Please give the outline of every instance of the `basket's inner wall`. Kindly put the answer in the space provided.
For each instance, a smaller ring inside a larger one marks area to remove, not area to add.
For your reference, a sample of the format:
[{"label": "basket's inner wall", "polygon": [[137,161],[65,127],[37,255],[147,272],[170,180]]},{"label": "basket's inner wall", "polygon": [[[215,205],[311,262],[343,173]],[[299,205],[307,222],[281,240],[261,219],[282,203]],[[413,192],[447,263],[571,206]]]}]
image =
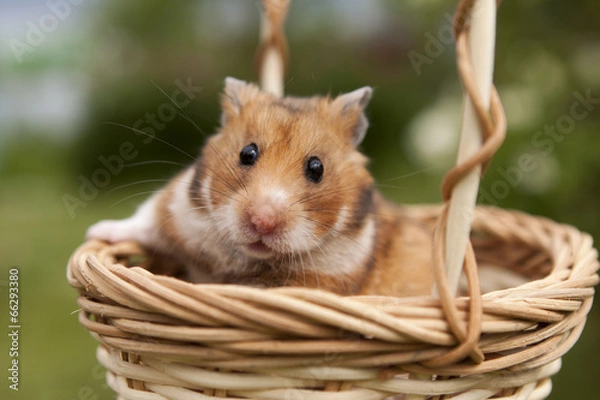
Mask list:
[{"label": "basket's inner wall", "polygon": [[472,236],[472,240],[478,265],[481,286],[483,293],[517,286],[524,283],[546,277],[551,272],[553,263],[552,257],[548,250],[541,247],[532,247],[529,243],[501,240],[500,238],[487,235],[482,235],[475,232]]}]

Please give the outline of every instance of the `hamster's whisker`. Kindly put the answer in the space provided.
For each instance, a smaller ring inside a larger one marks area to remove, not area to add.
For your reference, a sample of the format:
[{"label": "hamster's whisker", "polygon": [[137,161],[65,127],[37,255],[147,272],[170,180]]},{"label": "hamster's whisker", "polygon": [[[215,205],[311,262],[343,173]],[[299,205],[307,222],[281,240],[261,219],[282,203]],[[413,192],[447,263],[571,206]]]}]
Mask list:
[{"label": "hamster's whisker", "polygon": [[197,207],[193,207],[188,210],[193,211],[195,211],[207,209],[211,208],[208,206],[199,206]]},{"label": "hamster's whisker", "polygon": [[153,194],[161,190],[159,189],[155,190],[149,191],[145,191],[137,193],[127,196],[112,204],[109,208],[113,208],[119,204],[133,198],[150,194]]},{"label": "hamster's whisker", "polygon": [[112,125],[124,128],[145,136],[150,137],[154,140],[156,140],[178,151],[193,160],[196,160],[193,156],[176,146],[162,139],[157,136],[151,135],[139,129],[132,127],[119,123],[107,121],[107,122],[102,123],[108,125]]},{"label": "hamster's whisker", "polygon": [[[311,232],[311,237],[312,235],[314,245],[319,249],[326,259],[330,259],[331,255],[331,251],[326,249],[323,245],[319,239],[315,234]],[[344,285],[345,288],[348,289],[350,288],[348,283],[344,282],[346,281],[341,279],[340,284]],[[352,238],[346,237],[346,239],[350,239]],[[317,275],[317,283],[318,281],[318,273]],[[324,223],[321,225],[326,226]],[[368,258],[372,259],[372,256]],[[329,228],[333,230],[335,229],[331,228]],[[311,260],[312,258],[312,254],[311,256]],[[320,288],[320,283],[319,286]]]},{"label": "hamster's whisker", "polygon": [[189,116],[180,104],[175,101],[170,95],[157,84],[151,80],[149,81],[177,108],[176,112],[179,116],[183,118],[195,127],[202,136],[202,137],[206,138],[206,134]]},{"label": "hamster's whisker", "polygon": [[232,191],[235,193],[236,189],[229,181],[224,178],[214,170],[208,166],[204,165],[202,165],[202,167],[207,169],[213,174],[205,174],[211,178],[217,180],[222,183],[226,186]]},{"label": "hamster's whisker", "polygon": [[109,190],[106,194],[108,195],[116,191],[124,188],[142,184],[151,183],[162,183],[171,181],[171,179],[149,179],[145,180],[141,180],[121,185],[115,187]]},{"label": "hamster's whisker", "polygon": [[211,189],[211,195],[217,196],[221,196],[235,202],[239,203],[241,201],[223,192],[213,189]]},{"label": "hamster's whisker", "polygon": [[408,178],[417,175],[437,169],[441,169],[441,166],[430,166],[432,167],[425,168],[421,170],[415,171],[396,177],[385,180],[381,182],[389,182]]},{"label": "hamster's whisker", "polygon": [[[317,286],[319,288],[321,287],[320,282],[318,271],[319,269],[312,256],[312,253],[309,251],[298,251],[294,248],[293,243],[290,243],[290,253],[297,255],[300,260],[304,277],[304,282],[306,287],[306,271],[309,270],[314,274]],[[321,246],[318,239],[314,233],[309,230],[311,229],[304,228],[301,234],[307,234],[311,240],[312,245],[318,248],[322,251]],[[310,268],[307,268],[306,263],[305,265],[304,254],[309,259],[310,263]]]},{"label": "hamster's whisker", "polygon": [[[324,248],[320,242],[319,238],[312,232],[309,232],[311,239],[312,237],[313,245],[318,248],[321,253],[327,258],[328,258],[328,254],[326,253]],[[317,287],[320,288],[320,283],[318,269],[319,269],[312,256],[312,252],[307,252],[308,256],[309,257],[314,271],[315,271],[315,275],[317,283]]]},{"label": "hamster's whisker", "polygon": [[[152,81],[150,82],[161,92],[174,104],[177,109],[176,112],[178,116],[179,116],[192,125],[202,136],[202,137],[206,138],[206,134],[202,130],[197,124],[186,112],[178,103],[161,88],[156,84]],[[244,188],[245,192],[248,193],[247,188],[236,173],[223,155],[219,153],[217,149],[213,146],[210,140],[208,143],[211,148],[217,155],[221,161],[222,161],[234,180],[236,180],[240,186]]]},{"label": "hamster's whisker", "polygon": [[[295,249],[294,243],[292,241],[288,241],[287,244],[286,249],[291,256],[294,260],[293,266],[291,265],[288,266],[289,269],[294,271],[297,276],[301,272],[304,285],[302,286],[306,287],[307,283],[306,268],[303,257],[303,254]],[[296,265],[299,265],[300,269],[299,272]],[[298,259],[299,263],[295,261]]]},{"label": "hamster's whisker", "polygon": [[[311,208],[309,209],[303,209],[304,212],[326,213],[333,214],[337,214],[342,210],[339,208],[333,208],[329,209],[325,208]],[[426,231],[433,232],[434,228],[433,225],[428,225],[411,216],[403,216],[404,219],[409,220],[416,225],[426,230]],[[397,217],[393,214],[388,214],[380,213],[369,211],[366,215],[371,215],[375,217]],[[353,212],[362,210],[352,209],[346,208],[347,211]]]},{"label": "hamster's whisker", "polygon": [[393,189],[397,190],[403,188],[404,186],[390,184],[386,184],[386,182],[390,182],[402,180],[417,175],[433,170],[442,168],[433,166],[427,168],[409,173],[396,177],[387,179],[380,182],[375,183],[376,188],[384,188]]},{"label": "hamster's whisker", "polygon": [[291,204],[291,206],[297,204],[301,204],[318,199],[334,195],[338,195],[340,193],[349,192],[351,191],[364,189],[366,187],[363,185],[357,185],[355,186],[351,186],[346,188],[334,189],[327,191],[313,194],[303,197],[296,201]]},{"label": "hamster's whisker", "polygon": [[405,188],[405,186],[398,185],[384,184],[376,184],[374,185],[378,188],[383,188],[392,189],[396,190]]},{"label": "hamster's whisker", "polygon": [[220,153],[214,145],[209,141],[207,142],[210,147],[215,153],[219,159],[223,164],[230,175],[246,193],[248,197],[249,193],[246,186],[242,180],[239,176],[235,171],[224,155]]},{"label": "hamster's whisker", "polygon": [[240,201],[240,200],[225,192],[219,190],[212,187],[210,187],[209,190],[212,193],[210,194],[215,193],[227,198],[228,198],[231,200],[239,203]]},{"label": "hamster's whisker", "polygon": [[[337,234],[341,238],[350,241],[363,249],[369,254],[371,253],[370,249],[365,248],[360,242],[337,229],[335,229],[333,224],[328,224],[311,218],[305,215],[299,215],[306,220],[331,231]],[[374,262],[376,267],[378,267],[373,257],[369,255],[369,259]]]},{"label": "hamster's whisker", "polygon": [[[155,179],[141,180],[133,182],[126,184],[120,185],[109,190],[105,195],[109,195],[118,190],[123,188],[128,187],[134,186],[140,184],[153,183],[176,182],[181,182],[181,179],[172,178],[170,179]],[[126,200],[132,197],[153,193],[160,191],[162,189],[157,189],[152,191],[146,191],[138,193],[120,200],[112,205],[111,208],[115,206],[121,202]]]},{"label": "hamster's whisker", "polygon": [[[295,254],[293,253],[289,253],[285,256],[287,257],[287,262],[288,266],[287,275],[285,282],[286,287],[287,286],[292,276],[293,271],[295,271]],[[279,268],[275,271],[279,273],[282,269],[283,271],[285,259],[282,259]]]},{"label": "hamster's whisker", "polygon": [[132,163],[125,164],[124,167],[131,167],[147,165],[154,164],[166,164],[175,165],[181,167],[188,167],[188,164],[179,163],[174,161],[166,160],[151,160],[147,161],[144,161]]},{"label": "hamster's whisker", "polygon": [[301,254],[298,254],[300,262],[301,269],[303,277],[304,283],[304,287],[306,287],[307,283],[306,275],[306,271],[305,267],[304,260]]},{"label": "hamster's whisker", "polygon": [[331,251],[325,248],[325,247],[321,242],[319,238],[317,237],[315,233],[311,232],[310,233],[310,234],[313,240],[313,244],[318,248],[325,257],[329,257],[331,253]]},{"label": "hamster's whisker", "polygon": [[[196,256],[195,263],[197,265],[202,256],[205,251],[206,242],[203,241],[198,251]],[[223,245],[224,239],[220,233],[218,232],[216,232],[212,233],[216,235],[216,245],[220,247],[221,246]]]},{"label": "hamster's whisker", "polygon": [[[320,212],[332,214],[338,213],[343,209],[339,208],[306,208],[302,211],[310,212],[321,213]],[[367,215],[370,215],[382,217],[395,217],[395,215],[391,214],[386,214],[369,211],[368,210]],[[355,209],[345,207],[347,208],[343,208],[347,211],[352,212],[365,211],[363,210]]]}]

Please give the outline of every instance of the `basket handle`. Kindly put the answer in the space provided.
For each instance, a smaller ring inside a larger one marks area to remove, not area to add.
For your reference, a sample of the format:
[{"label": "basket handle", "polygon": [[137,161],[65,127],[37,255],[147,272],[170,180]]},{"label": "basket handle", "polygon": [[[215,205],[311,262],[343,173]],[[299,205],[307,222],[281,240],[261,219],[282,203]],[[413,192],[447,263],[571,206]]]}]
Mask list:
[{"label": "basket handle", "polygon": [[291,0],[262,0],[261,27],[261,37],[259,46],[256,56],[256,67],[261,88],[265,91],[273,94],[278,97],[282,97],[284,93],[284,80],[285,70],[288,62],[289,52],[284,32],[284,23]]},{"label": "basket handle", "polygon": [[[442,186],[444,205],[434,233],[434,252],[433,261],[435,281],[434,295],[438,296],[452,332],[460,342],[459,346],[443,356],[426,363],[431,367],[451,364],[469,355],[474,362],[483,362],[483,355],[477,346],[481,329],[482,301],[478,279],[477,266],[472,245],[469,238],[481,175],[502,143],[506,133],[506,120],[500,99],[492,83],[495,45],[496,13],[500,0],[461,0],[454,16],[454,30],[456,41],[457,65],[464,92],[464,102],[463,121],[457,163],[445,176]],[[457,292],[459,279],[463,268],[468,281],[470,304],[468,325],[464,326],[454,301]]]}]

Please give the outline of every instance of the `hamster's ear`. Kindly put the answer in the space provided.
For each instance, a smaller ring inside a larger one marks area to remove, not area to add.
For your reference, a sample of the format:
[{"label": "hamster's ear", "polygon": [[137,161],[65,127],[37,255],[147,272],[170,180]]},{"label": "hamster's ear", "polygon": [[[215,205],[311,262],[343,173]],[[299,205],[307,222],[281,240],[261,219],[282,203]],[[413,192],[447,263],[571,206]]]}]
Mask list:
[{"label": "hamster's ear", "polygon": [[343,130],[347,132],[351,132],[351,141],[356,147],[362,142],[366,134],[368,127],[368,121],[364,113],[364,111],[372,95],[373,91],[371,87],[364,87],[348,93],[338,96],[333,102],[334,110],[342,120],[343,124]]},{"label": "hamster's ear", "polygon": [[224,92],[221,99],[222,112],[221,122],[223,126],[229,119],[239,115],[245,104],[257,97],[259,95],[260,91],[258,87],[254,85],[238,79],[230,77],[225,78],[225,85]]}]

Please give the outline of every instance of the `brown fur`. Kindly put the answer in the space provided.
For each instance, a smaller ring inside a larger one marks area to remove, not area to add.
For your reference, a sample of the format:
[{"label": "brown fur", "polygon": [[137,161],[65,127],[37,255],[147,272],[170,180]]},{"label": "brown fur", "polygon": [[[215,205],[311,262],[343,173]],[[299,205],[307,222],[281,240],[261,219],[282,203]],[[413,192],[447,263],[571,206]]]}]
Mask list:
[{"label": "brown fur", "polygon": [[401,207],[387,201],[378,195],[376,203],[377,221],[377,237],[374,252],[375,266],[367,276],[360,290],[360,294],[395,296],[393,295],[411,296],[427,295],[431,293],[433,278],[433,272],[431,267],[432,247],[432,233],[431,228],[423,226],[419,223],[403,215]]}]

